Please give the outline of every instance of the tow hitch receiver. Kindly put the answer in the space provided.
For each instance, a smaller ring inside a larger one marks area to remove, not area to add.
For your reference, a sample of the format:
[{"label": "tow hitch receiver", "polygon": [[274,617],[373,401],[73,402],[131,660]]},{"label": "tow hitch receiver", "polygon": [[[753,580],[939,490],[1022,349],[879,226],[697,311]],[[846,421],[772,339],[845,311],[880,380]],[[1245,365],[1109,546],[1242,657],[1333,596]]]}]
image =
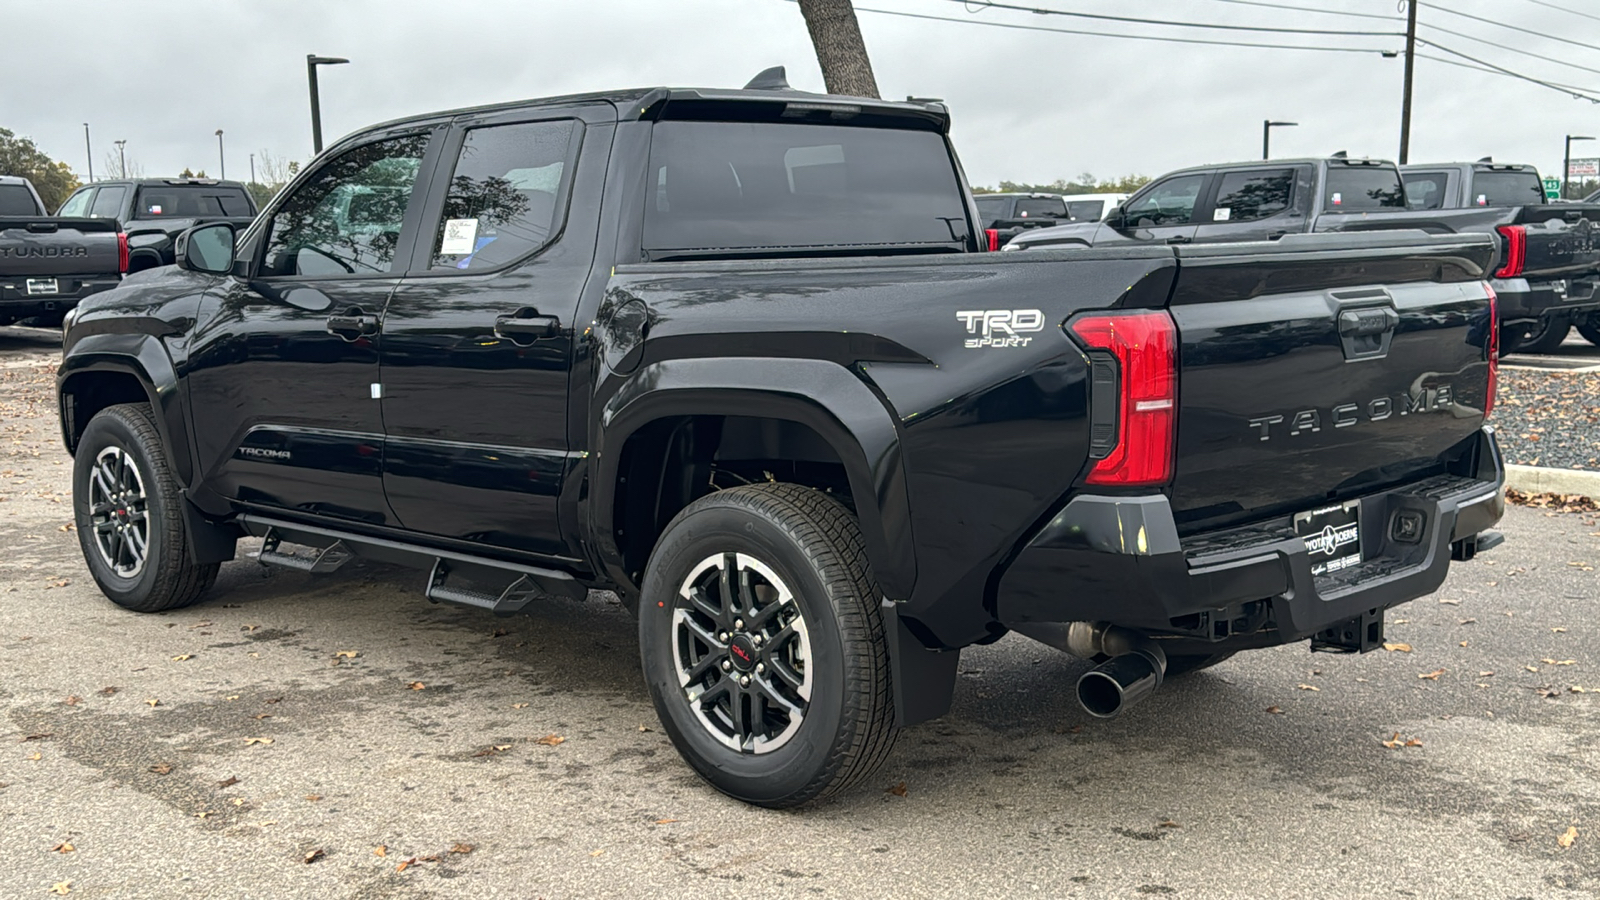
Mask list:
[{"label": "tow hitch receiver", "polygon": [[1371,610],[1316,633],[1311,640],[1311,651],[1316,652],[1345,653],[1364,653],[1380,648],[1384,641],[1384,609]]}]

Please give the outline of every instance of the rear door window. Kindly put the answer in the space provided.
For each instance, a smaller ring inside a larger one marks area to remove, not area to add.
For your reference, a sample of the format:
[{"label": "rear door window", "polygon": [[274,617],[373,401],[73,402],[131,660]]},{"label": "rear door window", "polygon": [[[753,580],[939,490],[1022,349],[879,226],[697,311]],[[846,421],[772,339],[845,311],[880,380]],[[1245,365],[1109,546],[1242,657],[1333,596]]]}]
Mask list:
[{"label": "rear door window", "polygon": [[1223,175],[1211,216],[1212,221],[1219,222],[1229,221],[1238,222],[1263,219],[1287,210],[1291,205],[1294,180],[1294,169],[1278,169],[1231,172]]},{"label": "rear door window", "polygon": [[1016,218],[1054,218],[1063,219],[1068,218],[1069,214],[1066,203],[1061,198],[1018,198],[1016,212]]},{"label": "rear door window", "polygon": [[123,201],[127,195],[127,188],[122,186],[108,186],[100,188],[90,209],[89,215],[94,217],[109,218],[117,218],[120,214]]},{"label": "rear door window", "polygon": [[1128,205],[1126,212],[1127,223],[1140,227],[1187,224],[1193,221],[1195,207],[1206,177],[1202,174],[1176,176],[1159,182]]},{"label": "rear door window", "polygon": [[1542,183],[1534,171],[1478,171],[1474,174],[1469,205],[1485,207],[1543,205],[1545,201]]},{"label": "rear door window", "polygon": [[1399,171],[1389,166],[1347,165],[1331,164],[1328,168],[1325,187],[1324,207],[1327,212],[1359,212],[1404,209],[1406,204]]},{"label": "rear door window", "polygon": [[1105,200],[1093,200],[1091,201],[1071,201],[1067,203],[1070,219],[1081,221],[1098,221],[1103,217],[1105,210]]},{"label": "rear door window", "polygon": [[562,201],[577,125],[572,119],[474,128],[467,132],[449,186],[443,214],[435,232],[431,269],[494,269],[549,244],[563,217]]},{"label": "rear door window", "polygon": [[20,184],[6,184],[0,186],[0,215],[11,216],[38,216],[42,213],[37,206],[33,195],[27,186]]},{"label": "rear door window", "polygon": [[653,259],[712,255],[771,255],[810,251],[841,256],[883,252],[964,251],[970,241],[965,187],[960,183],[944,137],[936,132],[810,124],[665,121],[653,125],[648,196],[643,234],[645,249]]},{"label": "rear door window", "polygon": [[1403,175],[1407,201],[1410,208],[1415,209],[1435,210],[1444,208],[1448,178],[1448,172],[1422,172],[1412,173],[1408,172]]}]

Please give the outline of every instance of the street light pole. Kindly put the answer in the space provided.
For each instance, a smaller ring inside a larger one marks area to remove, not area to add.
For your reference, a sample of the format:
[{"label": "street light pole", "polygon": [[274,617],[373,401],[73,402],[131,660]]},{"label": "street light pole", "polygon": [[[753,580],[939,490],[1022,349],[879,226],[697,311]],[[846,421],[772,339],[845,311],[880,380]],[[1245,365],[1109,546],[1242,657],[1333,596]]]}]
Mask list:
[{"label": "street light pole", "polygon": [[345,64],[350,60],[343,58],[323,57],[308,53],[307,60],[308,81],[311,115],[314,153],[320,154],[323,147],[322,141],[317,66]]},{"label": "street light pole", "polygon": [[83,123],[85,132],[86,153],[88,164],[88,178],[91,183],[94,181],[92,155],[92,146],[90,138],[90,132],[89,123]]},{"label": "street light pole", "polygon": [[1270,130],[1274,127],[1295,127],[1299,124],[1295,122],[1288,122],[1264,120],[1263,127],[1263,140],[1262,159],[1266,160],[1270,158]]},{"label": "street light pole", "polygon": [[254,160],[254,153],[249,154],[250,166],[250,183],[252,184],[256,183]]},{"label": "street light pole", "polygon": [[124,149],[126,143],[126,139],[122,139],[114,141],[118,149],[119,159],[119,166],[120,172],[119,177],[126,179],[127,177]]},{"label": "street light pole", "polygon": [[1570,199],[1569,184],[1571,176],[1571,142],[1576,141],[1596,140],[1590,136],[1576,136],[1568,134],[1565,139],[1564,165],[1562,182],[1561,199]]},{"label": "street light pole", "polygon": [[226,176],[224,147],[223,140],[224,131],[219,128],[215,133],[218,140],[219,150],[219,162],[220,178],[225,180]]}]

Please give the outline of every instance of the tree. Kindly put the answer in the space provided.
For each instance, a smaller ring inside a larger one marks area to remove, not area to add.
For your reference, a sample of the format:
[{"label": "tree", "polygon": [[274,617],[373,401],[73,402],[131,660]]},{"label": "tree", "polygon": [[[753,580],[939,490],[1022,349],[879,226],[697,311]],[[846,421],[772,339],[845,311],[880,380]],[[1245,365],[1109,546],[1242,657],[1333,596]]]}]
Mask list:
[{"label": "tree", "polygon": [[247,186],[258,208],[263,207],[298,173],[300,166],[298,161],[279,156],[264,148],[255,154],[255,180]]},{"label": "tree", "polygon": [[56,210],[81,183],[66,163],[53,160],[49,155],[38,149],[31,139],[17,136],[9,130],[0,127],[0,175],[22,176],[32,182],[46,208]]},{"label": "tree", "polygon": [[851,0],[797,0],[813,42],[828,93],[876,98],[880,96]]},{"label": "tree", "polygon": [[102,159],[102,170],[106,173],[105,178],[128,178],[132,179],[143,178],[145,174],[142,164],[132,157],[119,154],[117,150],[113,149],[106,151]]},{"label": "tree", "polygon": [[1098,179],[1092,173],[1084,172],[1073,180],[1058,179],[1048,184],[1030,184],[1002,180],[997,188],[984,186],[973,186],[973,194],[993,193],[998,192],[1078,194],[1089,193],[1133,193],[1151,180],[1149,176],[1132,174],[1109,180]]}]

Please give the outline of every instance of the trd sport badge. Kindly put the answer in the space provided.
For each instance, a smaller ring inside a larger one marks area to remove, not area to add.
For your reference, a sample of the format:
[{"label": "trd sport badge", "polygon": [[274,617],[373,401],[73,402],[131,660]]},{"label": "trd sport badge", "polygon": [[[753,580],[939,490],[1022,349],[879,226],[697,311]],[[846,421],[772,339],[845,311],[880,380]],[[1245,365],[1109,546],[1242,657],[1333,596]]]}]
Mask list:
[{"label": "trd sport badge", "polygon": [[968,335],[979,335],[965,340],[965,348],[1008,347],[1023,347],[1031,343],[1032,337],[1021,335],[1041,332],[1045,326],[1043,312],[1035,308],[1018,310],[998,310],[958,311],[955,316],[966,325]]}]

